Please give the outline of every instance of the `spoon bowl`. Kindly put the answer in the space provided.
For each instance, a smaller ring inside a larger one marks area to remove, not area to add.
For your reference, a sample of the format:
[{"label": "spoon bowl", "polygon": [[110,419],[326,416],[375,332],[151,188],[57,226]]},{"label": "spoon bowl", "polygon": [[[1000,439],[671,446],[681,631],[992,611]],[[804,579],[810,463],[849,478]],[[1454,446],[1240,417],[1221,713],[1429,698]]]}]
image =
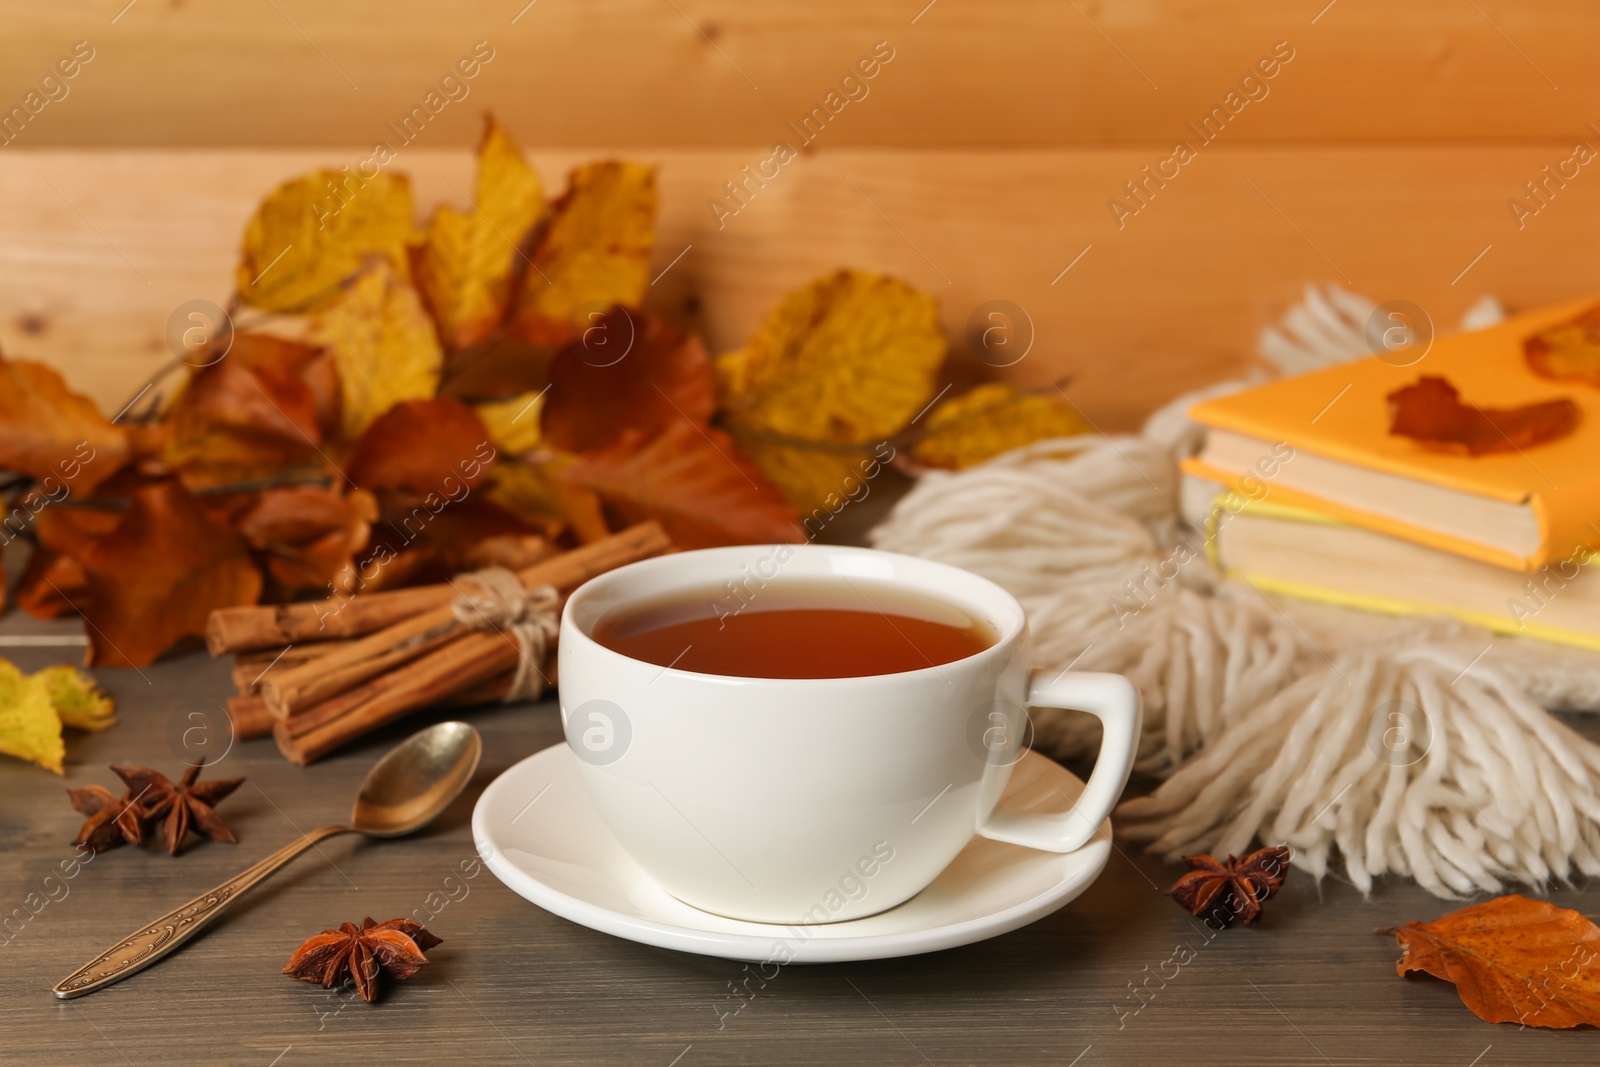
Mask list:
[{"label": "spoon bowl", "polygon": [[366,775],[351,813],[350,828],[367,836],[388,838],[410,834],[435,819],[468,784],[482,756],[482,740],[476,729],[466,723],[455,721],[440,723],[416,733],[382,757]]}]

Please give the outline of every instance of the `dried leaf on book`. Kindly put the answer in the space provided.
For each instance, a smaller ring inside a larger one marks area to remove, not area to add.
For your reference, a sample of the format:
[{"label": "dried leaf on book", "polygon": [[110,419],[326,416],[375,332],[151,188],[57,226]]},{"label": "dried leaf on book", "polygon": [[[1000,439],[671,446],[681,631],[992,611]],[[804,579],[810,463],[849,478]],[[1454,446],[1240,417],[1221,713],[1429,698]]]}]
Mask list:
[{"label": "dried leaf on book", "polygon": [[1459,909],[1430,922],[1411,922],[1392,932],[1404,950],[1396,971],[1402,976],[1419,970],[1454,984],[1464,1004],[1482,1020],[1557,1028],[1600,1024],[1600,928],[1576,911],[1557,907],[1548,901],[1509,895]]},{"label": "dried leaf on book", "polygon": [[1563,438],[1573,432],[1582,416],[1576,404],[1566,397],[1526,404],[1515,408],[1483,408],[1461,396],[1456,388],[1443,377],[1423,376],[1415,383],[1387,394],[1391,417],[1390,434],[1409,438],[1429,447],[1458,451],[1474,456],[1522,450]]},{"label": "dried leaf on book", "polygon": [[1525,357],[1531,369],[1540,376],[1559,381],[1575,381],[1600,388],[1600,304],[1586,310],[1571,320],[1547,327],[1524,341]]}]

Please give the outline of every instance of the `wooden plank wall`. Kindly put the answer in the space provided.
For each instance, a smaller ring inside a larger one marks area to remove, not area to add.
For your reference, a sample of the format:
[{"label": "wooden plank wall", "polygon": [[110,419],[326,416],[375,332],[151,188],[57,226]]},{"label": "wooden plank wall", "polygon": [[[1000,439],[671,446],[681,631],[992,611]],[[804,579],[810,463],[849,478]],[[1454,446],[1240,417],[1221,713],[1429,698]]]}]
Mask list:
[{"label": "wooden plank wall", "polygon": [[[696,314],[714,349],[735,346],[781,293],[842,263],[895,272],[937,294],[958,347],[975,310],[991,299],[1014,302],[1033,320],[1033,349],[1005,374],[1029,384],[1072,375],[1074,397],[1104,426],[1127,426],[1160,401],[1247,364],[1257,332],[1309,282],[1339,282],[1378,299],[1412,299],[1445,327],[1485,291],[1516,307],[1596,290],[1600,180],[1572,162],[1559,183],[1544,179],[1582,141],[1600,148],[1600,70],[1590,56],[1600,9],[1575,2],[1313,0],[1280,4],[1135,0],[975,4],[936,0],[742,4],[712,0],[388,2],[77,0],[47,5],[0,4],[0,116],[19,104],[0,156],[0,348],[54,362],[104,406],[113,407],[166,356],[165,317],[185,299],[225,297],[239,233],[254,202],[278,180],[317,164],[353,163],[386,139],[418,182],[419,203],[461,199],[482,109],[491,107],[526,145],[553,185],[575,160],[621,154],[661,165],[664,199],[654,303],[678,316]],[[802,146],[795,125],[821,107],[803,154],[739,206],[724,191],[779,140]],[[433,90],[446,102],[408,145],[392,129]],[[74,76],[39,84],[80,43]],[[441,81],[480,42],[474,76]],[[841,84],[842,77],[877,50],[876,75]],[[1186,162],[1172,158],[1178,140],[1194,149]]]}]

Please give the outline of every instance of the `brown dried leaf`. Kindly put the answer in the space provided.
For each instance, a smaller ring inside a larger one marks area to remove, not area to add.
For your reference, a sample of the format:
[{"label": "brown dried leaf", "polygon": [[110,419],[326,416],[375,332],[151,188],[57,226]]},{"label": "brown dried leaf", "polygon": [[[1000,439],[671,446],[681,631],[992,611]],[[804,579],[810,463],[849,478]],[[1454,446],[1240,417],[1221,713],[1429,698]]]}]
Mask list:
[{"label": "brown dried leaf", "polygon": [[686,548],[748,543],[790,542],[804,539],[793,506],[746,460],[739,455],[727,434],[680,419],[651,440],[635,431],[624,432],[613,444],[552,468],[554,478],[598,492],[629,524],[651,518],[659,520],[677,545]]},{"label": "brown dried leaf", "polygon": [[703,426],[710,421],[715,403],[709,360],[700,338],[656,318],[615,308],[581,338],[562,347],[551,364],[551,380],[541,411],[541,440],[555,448],[576,453],[607,447],[628,431],[652,437],[673,423],[686,421]]},{"label": "brown dried leaf", "polygon": [[128,442],[125,432],[108,421],[88,398],[69,390],[56,370],[36,362],[7,359],[0,354],[0,469],[14,470],[34,478],[51,496],[51,485],[85,495],[118,470],[128,458]]},{"label": "brown dried leaf", "polygon": [[1567,1029],[1580,1025],[1600,1026],[1600,966],[1600,928],[1576,911],[1559,908],[1549,902],[1510,895],[1459,909],[1431,922],[1411,922],[1393,932],[1405,952],[1397,964],[1398,975],[1420,970],[1454,984],[1464,1004],[1482,1020]]},{"label": "brown dried leaf", "polygon": [[115,528],[76,556],[87,577],[87,600],[76,604],[88,620],[89,665],[144,666],[185,636],[203,636],[209,613],[216,608],[256,603],[263,583],[241,538],[209,518],[179,482],[165,481],[134,490],[130,507],[122,514]]},{"label": "brown dried leaf", "polygon": [[497,454],[484,425],[473,410],[456,399],[440,398],[401,401],[377,418],[357,442],[345,471],[357,485],[381,494],[404,494],[411,497],[437,496],[452,500],[480,481]]},{"label": "brown dried leaf", "polygon": [[1580,410],[1572,400],[1563,398],[1524,405],[1516,408],[1481,408],[1469,401],[1463,402],[1457,390],[1444,377],[1422,376],[1416,383],[1388,393],[1391,415],[1390,434],[1407,437],[1428,446],[1466,453],[1473,456],[1521,450],[1560,439],[1572,433],[1581,418]]},{"label": "brown dried leaf", "polygon": [[[164,417],[168,432],[163,443],[162,462],[179,473],[186,487],[193,490],[269,477],[286,467],[319,461],[321,437],[315,393],[296,373],[309,357],[281,368],[263,362],[255,365],[230,353],[217,362],[194,371]],[[316,354],[314,349],[295,345],[293,355]],[[258,346],[246,345],[247,354],[259,355]]]},{"label": "brown dried leaf", "polygon": [[354,489],[344,496],[332,489],[313,487],[284,487],[263,490],[235,525],[252,547],[266,554],[268,572],[285,593],[332,584],[343,590],[353,581],[353,559],[368,543],[371,524],[378,516],[377,500],[366,490]]}]

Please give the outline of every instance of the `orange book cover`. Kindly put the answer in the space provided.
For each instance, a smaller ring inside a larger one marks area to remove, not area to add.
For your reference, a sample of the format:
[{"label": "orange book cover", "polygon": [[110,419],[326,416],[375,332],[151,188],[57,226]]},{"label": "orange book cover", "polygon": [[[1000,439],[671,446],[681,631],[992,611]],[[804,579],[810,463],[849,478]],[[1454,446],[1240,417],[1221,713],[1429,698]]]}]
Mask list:
[{"label": "orange book cover", "polygon": [[[1270,441],[1279,441],[1337,461],[1493,499],[1530,506],[1541,530],[1541,549],[1531,558],[1519,558],[1389,519],[1274,487],[1299,506],[1317,508],[1337,517],[1435,547],[1518,569],[1536,569],[1583,546],[1595,547],[1595,525],[1600,516],[1600,389],[1582,382],[1550,380],[1534,373],[1524,357],[1524,341],[1536,332],[1573,318],[1598,302],[1592,297],[1520,315],[1484,330],[1438,338],[1417,363],[1401,367],[1371,356],[1196,404],[1189,413],[1199,423]],[[1473,456],[1431,449],[1412,439],[1389,434],[1388,394],[1427,375],[1445,377],[1465,399],[1484,407],[1508,408],[1565,396],[1581,409],[1577,428],[1565,438],[1523,450]],[[1242,472],[1221,471],[1195,459],[1183,464],[1189,473],[1234,485]]]}]

